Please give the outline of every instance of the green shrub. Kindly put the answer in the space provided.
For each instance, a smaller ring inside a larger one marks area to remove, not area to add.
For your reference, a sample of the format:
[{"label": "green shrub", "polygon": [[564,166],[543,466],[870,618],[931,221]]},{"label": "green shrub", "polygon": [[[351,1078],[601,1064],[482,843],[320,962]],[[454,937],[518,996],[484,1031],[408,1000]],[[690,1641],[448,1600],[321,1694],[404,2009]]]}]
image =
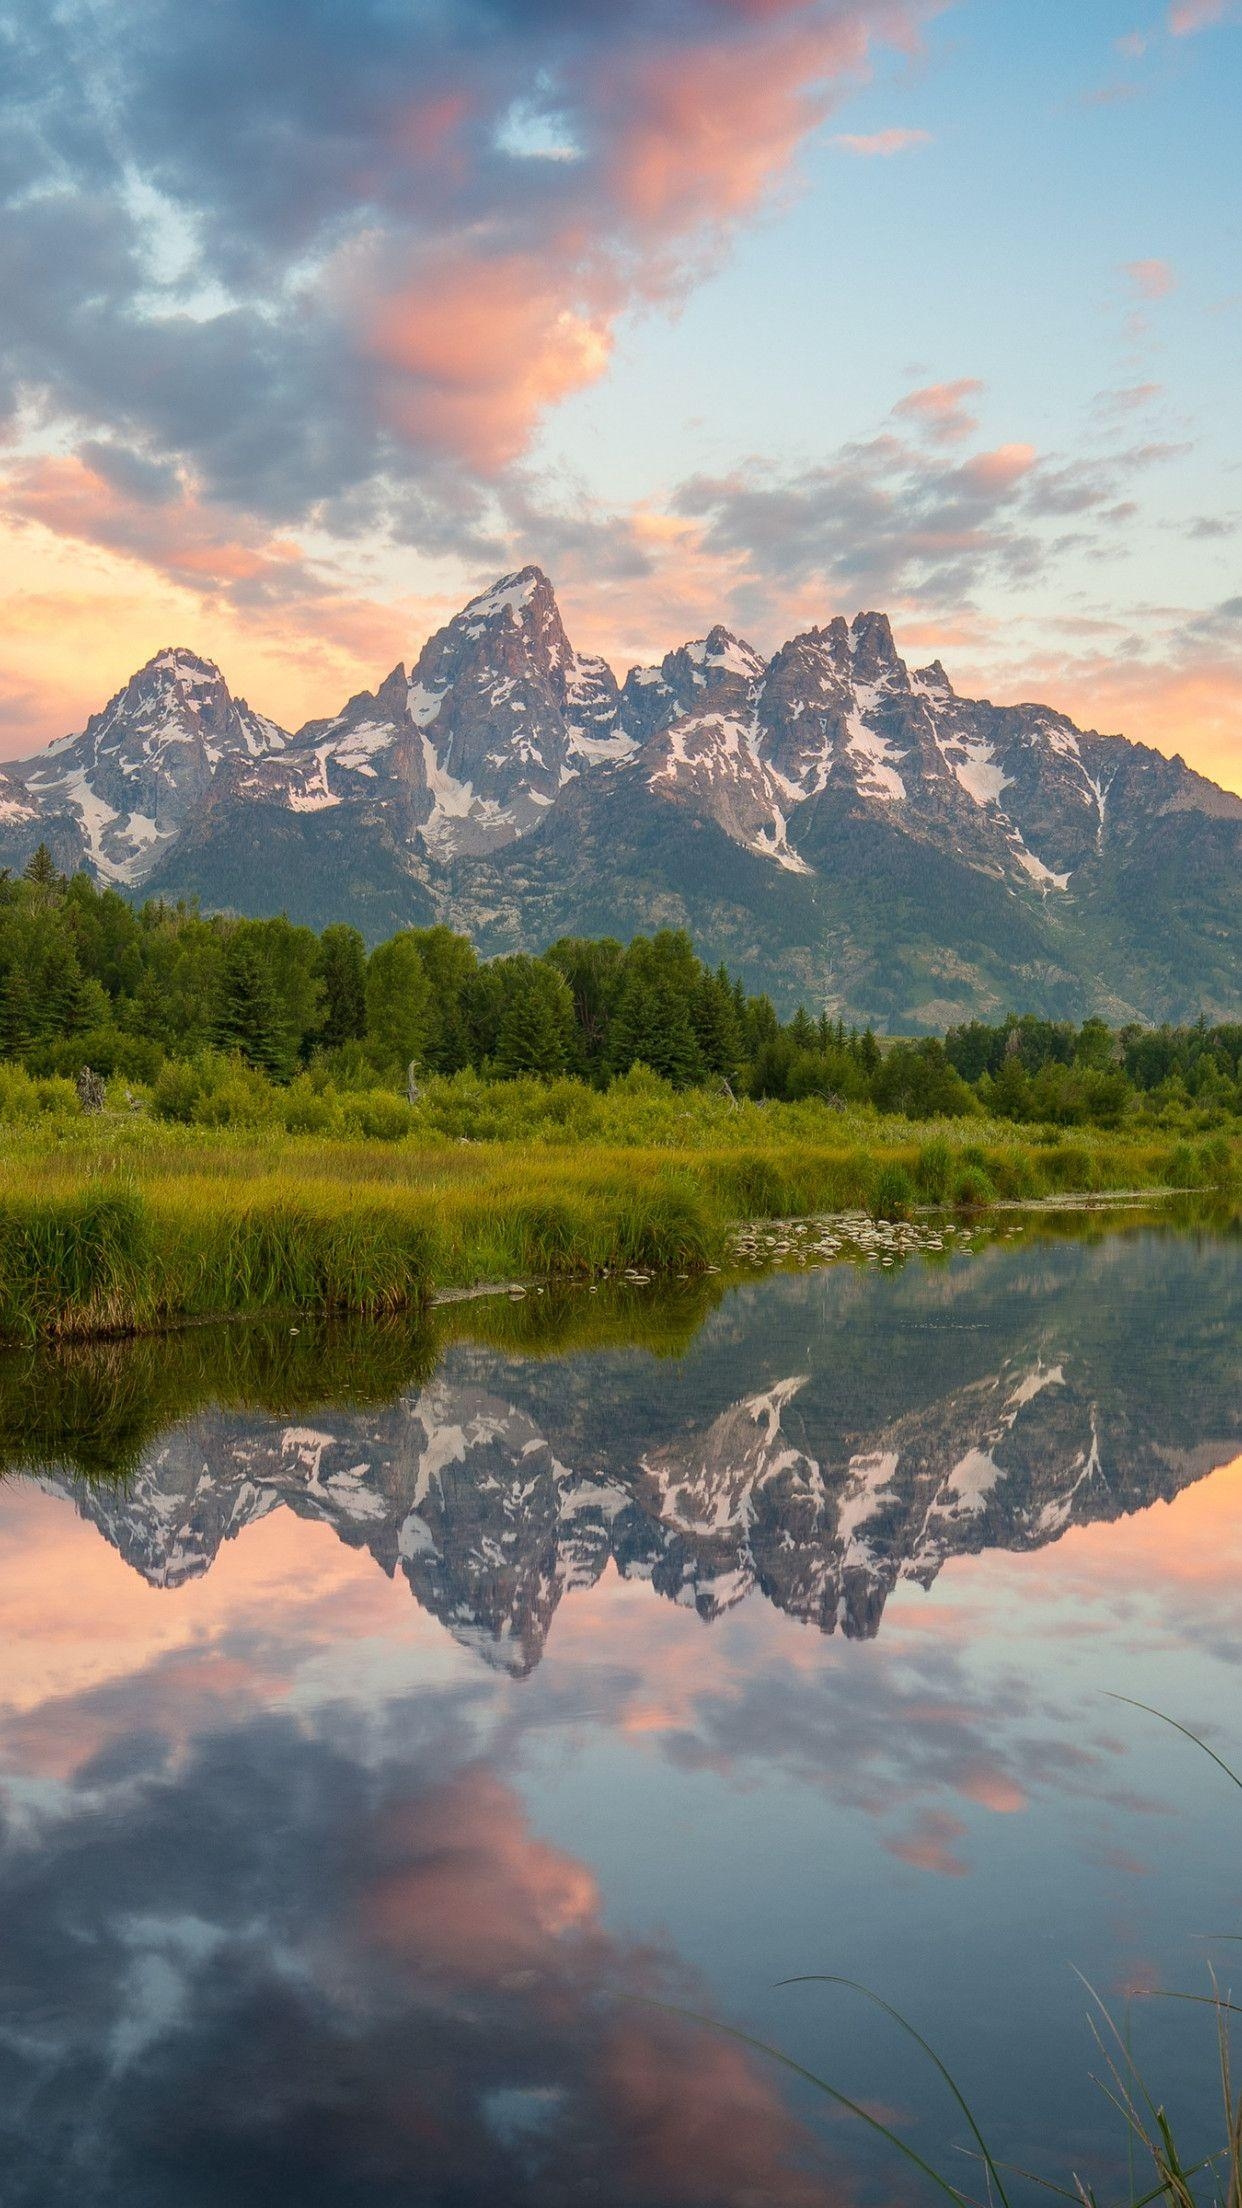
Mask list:
[{"label": "green shrub", "polygon": [[342,1123],[349,1132],[374,1140],[392,1142],[400,1140],[412,1131],[413,1117],[408,1101],[388,1090],[374,1089],[370,1091],[347,1094],[341,1101]]},{"label": "green shrub", "polygon": [[954,1175],[952,1185],[952,1203],[958,1209],[971,1209],[986,1206],[995,1200],[996,1189],[988,1173],[981,1164],[963,1164]]},{"label": "green shrub", "polygon": [[944,1139],[936,1139],[922,1146],[916,1158],[914,1176],[919,1192],[930,1202],[942,1202],[948,1193],[955,1154]]},{"label": "green shrub", "polygon": [[185,1061],[170,1061],[161,1070],[152,1089],[151,1110],[158,1119],[174,1123],[191,1124],[197,1117],[203,1098],[203,1083],[195,1067]]},{"label": "green shrub", "polygon": [[302,1074],[291,1084],[282,1097],[282,1114],[284,1127],[288,1133],[327,1135],[340,1132],[344,1123],[338,1099],[331,1089],[318,1087],[312,1078]]},{"label": "green shrub", "polygon": [[894,1163],[882,1167],[875,1179],[868,1208],[872,1216],[879,1220],[894,1221],[908,1219],[915,1205],[916,1191],[913,1180],[904,1166]]}]

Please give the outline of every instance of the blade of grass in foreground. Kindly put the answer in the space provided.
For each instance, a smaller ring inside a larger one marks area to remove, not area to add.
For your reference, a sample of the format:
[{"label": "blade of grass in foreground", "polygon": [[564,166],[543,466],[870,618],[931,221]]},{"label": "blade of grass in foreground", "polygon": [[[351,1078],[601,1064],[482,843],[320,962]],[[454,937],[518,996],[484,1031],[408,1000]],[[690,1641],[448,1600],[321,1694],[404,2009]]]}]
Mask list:
[{"label": "blade of grass in foreground", "polygon": [[949,2069],[930,2044],[898,2010],[864,1984],[838,1974],[801,1974],[778,1982],[778,1986],[812,1983],[836,1985],[861,1994],[895,2022],[924,2052],[948,2087],[970,2128],[1003,2207],[1009,2208],[1008,2198],[997,2167],[975,2118]]},{"label": "blade of grass in foreground", "polygon": [[1109,1692],[1108,1698],[1153,1716],[1170,1726],[1200,1748],[1238,1788],[1242,1790],[1242,1779],[1202,1738],[1181,1722],[1155,1707],[1120,1694]]},{"label": "blade of grass in foreground", "polygon": [[779,2049],[755,2036],[696,2011],[675,2004],[648,1999],[644,2005],[701,2025],[715,2034],[729,2038],[762,2054],[797,2076],[863,2122],[869,2129],[893,2147],[915,2168],[961,2208],[971,2208],[970,2197],[949,2181],[904,2140],[865,2108]]}]

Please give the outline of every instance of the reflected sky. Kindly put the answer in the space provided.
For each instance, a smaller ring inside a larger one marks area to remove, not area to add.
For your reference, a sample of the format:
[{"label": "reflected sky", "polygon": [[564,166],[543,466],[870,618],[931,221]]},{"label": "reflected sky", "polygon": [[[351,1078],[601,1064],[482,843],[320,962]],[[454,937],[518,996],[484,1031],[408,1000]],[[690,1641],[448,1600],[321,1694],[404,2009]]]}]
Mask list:
[{"label": "reflected sky", "polygon": [[1236,1753],[1242,1530],[1235,1241],[1141,1235],[996,1247],[948,1268],[772,1277],[727,1293],[678,1358],[618,1346],[551,1357],[459,1340],[392,1403],[278,1412],[202,1407],[155,1437],[124,1487],[89,1487],[64,1467],[0,1487],[0,1771],[0,2198],[9,2204],[544,2202],[794,2204],[910,2197],[904,2180],[853,2124],[747,2050],[653,2004],[707,2011],[769,2039],[912,2132],[923,2151],[960,2160],[961,2116],[888,2023],[844,1993],[773,1982],[808,1969],[859,1977],[910,2013],[960,2074],[1002,2151],[1062,2178],[1072,2165],[1106,2180],[1120,2169],[1120,2129],[1087,2076],[1093,2058],[1075,1966],[1134,2021],[1162,2094],[1194,2127],[1210,2114],[1210,2017],[1137,1997],[1160,1984],[1204,1988],[1210,1933],[1242,1928],[1242,1853],[1229,1787],[1186,1741],[1107,1695],[1154,1701]]}]

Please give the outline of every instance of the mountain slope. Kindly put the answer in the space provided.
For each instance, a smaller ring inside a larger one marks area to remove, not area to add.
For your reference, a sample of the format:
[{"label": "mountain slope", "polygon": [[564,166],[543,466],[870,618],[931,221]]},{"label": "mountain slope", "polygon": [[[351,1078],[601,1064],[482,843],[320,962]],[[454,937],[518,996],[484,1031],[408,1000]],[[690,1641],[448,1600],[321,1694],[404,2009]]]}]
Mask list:
[{"label": "mountain slope", "polygon": [[939,663],[911,672],[882,613],[835,620],[791,639],[769,660],[721,626],[617,682],[607,665],[572,648],[547,577],[531,566],[484,591],[428,641],[410,674],[401,666],[334,716],[287,735],[231,697],[217,669],[185,652],[161,652],[78,736],[0,774],[0,863],[22,864],[42,834],[62,867],[80,863],[129,890],[196,896],[208,907],[358,923],[371,939],[436,917],[470,932],[484,951],[543,947],[562,932],[626,934],[660,925],[687,925],[707,959],[724,959],[788,1008],[799,1000],[892,1029],[937,1029],[960,1017],[1012,1008],[1117,1019],[1233,1016],[1238,1008],[1242,802],[1175,761],[1117,737],[1084,732],[1047,706],[999,707],[958,697]]}]

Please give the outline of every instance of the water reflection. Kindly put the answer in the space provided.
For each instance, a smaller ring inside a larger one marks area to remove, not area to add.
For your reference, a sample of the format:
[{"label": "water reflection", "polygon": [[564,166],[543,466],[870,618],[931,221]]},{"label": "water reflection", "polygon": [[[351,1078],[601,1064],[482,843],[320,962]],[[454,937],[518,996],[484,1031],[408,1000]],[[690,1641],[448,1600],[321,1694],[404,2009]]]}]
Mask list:
[{"label": "water reflection", "polygon": [[[705,2007],[782,2044],[952,2157],[956,2114],[876,2021],[768,1990],[787,1971],[824,1968],[865,1979],[915,2013],[958,2067],[1003,2150],[1050,2173],[1118,2174],[1119,2138],[1093,2087],[1071,1959],[1105,1991],[1190,1980],[1193,1932],[1242,1923],[1236,1833],[1192,1751],[1103,1700],[1112,1685],[1217,1725],[1236,1685],[1242,1543],[1237,1242],[1142,1235],[1027,1242],[881,1279],[843,1268],[643,1304],[450,1314],[438,1336],[251,1332],[221,1372],[205,1339],[61,1360],[59,1387],[29,1358],[0,1371],[0,1428],[29,1473],[0,1492],[0,2197],[7,2208],[233,2208],[233,2204],[605,2203],[607,2208],[786,2208],[905,2196],[892,2168],[747,2051],[648,2004]],[[1211,2041],[1165,2004],[1140,2027],[1163,2093],[1198,2119],[1209,2105]]]},{"label": "water reflection", "polygon": [[[66,1453],[92,1424],[82,1397],[101,1390],[113,1413],[105,1445],[119,1451],[154,1407],[167,1419],[187,1392],[266,1394],[272,1410],[202,1410],[140,1449],[126,1478],[52,1482],[150,1584],[172,1589],[210,1568],[221,1547],[282,1506],[325,1523],[348,1545],[365,1549],[461,1642],[518,1675],[535,1667],[564,1596],[594,1584],[609,1565],[710,1620],[753,1592],[823,1631],[870,1638],[898,1581],[930,1585],[949,1559],[991,1548],[1034,1549],[1074,1525],[1114,1519],[1172,1494],[1237,1453],[1242,1437],[1236,1366],[1239,1323],[1236,1245],[1154,1235],[1027,1244],[881,1283],[847,1268],[781,1276],[734,1292],[712,1313],[686,1298],[645,1313],[648,1335],[690,1345],[674,1368],[649,1348],[531,1357],[464,1340],[438,1347],[430,1336],[232,1336],[224,1351],[241,1369],[215,1375],[203,1337],[178,1347],[190,1370],[161,1366],[158,1394],[146,1381],[152,1346],[73,1362]],[[66,1400],[55,1380],[23,1368],[18,1402]],[[564,1308],[522,1323],[564,1341],[576,1314]],[[617,1313],[595,1309],[586,1324],[616,1328]],[[394,1401],[366,1403],[400,1372]]]}]

